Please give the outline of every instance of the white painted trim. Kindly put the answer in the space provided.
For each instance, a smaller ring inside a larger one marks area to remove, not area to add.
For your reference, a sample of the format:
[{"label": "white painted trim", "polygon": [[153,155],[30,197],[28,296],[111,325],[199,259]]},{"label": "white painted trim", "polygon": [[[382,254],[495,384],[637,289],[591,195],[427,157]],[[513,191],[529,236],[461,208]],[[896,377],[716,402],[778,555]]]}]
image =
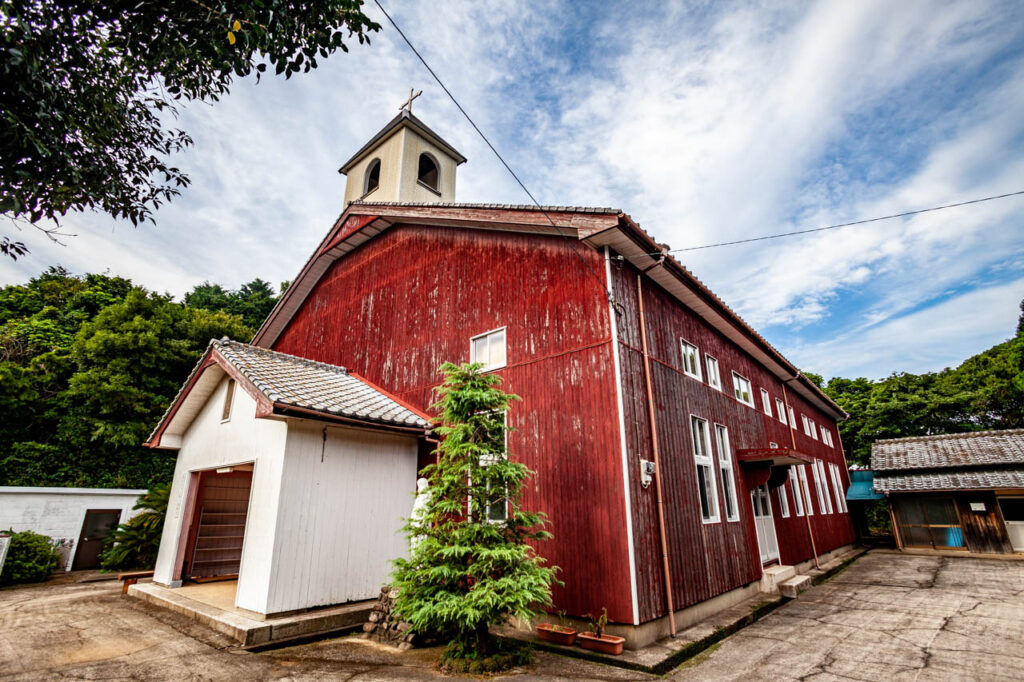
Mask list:
[{"label": "white painted trim", "polygon": [[[639,625],[638,594],[632,518],[631,495],[629,482],[628,457],[621,375],[620,368],[619,344],[616,312],[612,301],[609,301],[609,310],[618,418],[622,459],[627,539],[629,554],[630,581],[633,619],[633,625]],[[611,281],[610,252],[606,245],[605,249],[606,283],[610,292],[612,286]],[[660,475],[659,471],[654,475]]]},{"label": "white painted trim", "polygon": [[707,462],[698,461],[695,448],[691,456],[697,476],[695,480],[697,487],[697,499],[699,505],[700,481],[700,466],[708,466],[712,476],[711,486],[714,497],[714,516],[705,519],[701,510],[702,521],[704,525],[721,523],[721,508],[718,490],[718,474],[716,470],[718,465],[715,461],[714,451],[712,449],[711,422],[706,418],[690,413],[689,424],[691,438],[690,447],[694,449],[696,441],[696,433],[694,427],[694,420],[699,420],[705,423],[705,434],[704,443],[707,454],[703,459],[707,459]]}]

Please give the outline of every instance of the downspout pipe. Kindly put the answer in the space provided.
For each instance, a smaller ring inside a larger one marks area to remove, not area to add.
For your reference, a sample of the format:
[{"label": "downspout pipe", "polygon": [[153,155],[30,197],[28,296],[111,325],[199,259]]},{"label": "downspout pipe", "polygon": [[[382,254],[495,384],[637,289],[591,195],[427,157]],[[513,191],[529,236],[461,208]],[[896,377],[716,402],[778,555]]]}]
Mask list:
[{"label": "downspout pipe", "polygon": [[[803,481],[797,475],[797,485],[804,507],[804,516],[810,541],[815,568],[820,569],[820,566],[809,512],[811,508],[810,504]],[[786,385],[789,381],[798,380],[799,374],[783,382],[783,394],[788,418],[796,412],[791,412],[788,400],[788,395]],[[789,424],[789,429],[791,440],[791,446],[794,451],[797,449],[794,434],[795,428],[795,424]]]},{"label": "downspout pipe", "polygon": [[662,564],[669,623],[670,637],[675,638],[676,634],[674,615],[673,593],[666,530],[662,485],[662,471],[660,460],[656,412],[654,404],[643,299],[643,290],[642,285],[643,273],[637,272],[637,293],[642,353],[644,364],[644,373],[654,466],[653,480],[655,488]]}]

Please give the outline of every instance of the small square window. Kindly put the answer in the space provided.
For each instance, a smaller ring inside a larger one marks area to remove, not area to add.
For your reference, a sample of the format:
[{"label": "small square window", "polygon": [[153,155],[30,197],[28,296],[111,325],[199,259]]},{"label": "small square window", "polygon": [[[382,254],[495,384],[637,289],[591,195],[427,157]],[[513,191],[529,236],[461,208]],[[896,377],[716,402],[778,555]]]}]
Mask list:
[{"label": "small square window", "polygon": [[471,356],[470,361],[474,363],[482,363],[484,372],[501,368],[506,365],[506,332],[505,327],[471,338]]},{"label": "small square window", "polygon": [[702,380],[699,358],[700,356],[698,348],[694,345],[684,340],[681,340],[683,370],[686,375],[699,380]]},{"label": "small square window", "polygon": [[737,400],[751,407],[754,407],[754,403],[751,384],[749,380],[735,372],[733,372],[734,395]]}]

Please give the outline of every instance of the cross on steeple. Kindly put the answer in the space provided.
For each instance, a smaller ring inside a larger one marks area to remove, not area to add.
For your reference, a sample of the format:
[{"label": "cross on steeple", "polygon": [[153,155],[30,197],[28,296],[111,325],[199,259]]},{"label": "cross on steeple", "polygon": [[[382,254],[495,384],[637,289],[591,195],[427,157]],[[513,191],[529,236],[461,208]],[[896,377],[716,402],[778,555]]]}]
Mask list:
[{"label": "cross on steeple", "polygon": [[422,94],[422,90],[414,93],[414,89],[410,88],[409,98],[407,100],[404,104],[400,106],[400,110],[407,110],[411,115],[412,111],[412,103],[414,99],[418,98]]}]

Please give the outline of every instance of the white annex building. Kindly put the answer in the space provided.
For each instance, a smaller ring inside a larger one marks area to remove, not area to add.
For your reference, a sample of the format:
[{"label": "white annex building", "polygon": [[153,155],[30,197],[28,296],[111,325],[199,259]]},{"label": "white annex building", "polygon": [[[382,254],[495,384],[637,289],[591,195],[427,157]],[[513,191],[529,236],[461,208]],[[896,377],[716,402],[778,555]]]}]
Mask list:
[{"label": "white annex building", "polygon": [[341,367],[320,363],[224,339],[212,342],[147,442],[150,447],[178,450],[176,469],[153,581],[174,588],[189,580],[237,580],[234,607],[266,616],[375,597],[388,577],[393,559],[407,555],[407,541],[400,531],[415,499],[419,440],[429,428],[428,417]]}]

